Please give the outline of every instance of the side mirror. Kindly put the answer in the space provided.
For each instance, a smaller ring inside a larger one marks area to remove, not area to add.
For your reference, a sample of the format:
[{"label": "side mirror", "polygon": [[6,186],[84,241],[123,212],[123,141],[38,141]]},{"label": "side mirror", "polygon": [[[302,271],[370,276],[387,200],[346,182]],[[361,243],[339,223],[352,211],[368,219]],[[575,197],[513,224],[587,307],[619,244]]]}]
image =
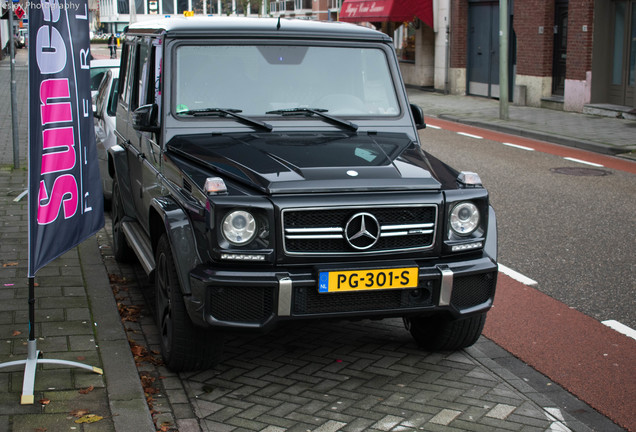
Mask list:
[{"label": "side mirror", "polygon": [[154,104],[146,104],[148,105],[143,105],[134,110],[132,114],[132,125],[135,130],[149,132],[157,132],[159,129],[157,122],[158,105]]},{"label": "side mirror", "polygon": [[426,124],[424,118],[423,110],[418,106],[414,104],[410,104],[410,106],[412,114],[417,130],[423,129],[426,128]]}]

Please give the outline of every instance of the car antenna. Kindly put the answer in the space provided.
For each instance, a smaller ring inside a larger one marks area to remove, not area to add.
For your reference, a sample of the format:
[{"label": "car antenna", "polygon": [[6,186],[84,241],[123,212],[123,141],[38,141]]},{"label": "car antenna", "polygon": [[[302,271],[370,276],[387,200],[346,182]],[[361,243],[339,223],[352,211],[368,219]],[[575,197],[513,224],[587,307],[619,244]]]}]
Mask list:
[{"label": "car antenna", "polygon": [[279,30],[281,26],[280,21],[281,17],[280,19],[280,15],[278,18],[276,29]]}]

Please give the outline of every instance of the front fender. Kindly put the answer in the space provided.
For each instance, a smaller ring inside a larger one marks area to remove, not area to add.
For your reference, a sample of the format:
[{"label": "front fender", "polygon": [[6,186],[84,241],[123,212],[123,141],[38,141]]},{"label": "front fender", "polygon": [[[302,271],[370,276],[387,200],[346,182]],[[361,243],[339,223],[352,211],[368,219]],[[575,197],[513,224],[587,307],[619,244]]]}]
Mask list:
[{"label": "front fender", "polygon": [[202,261],[197,251],[194,233],[187,213],[176,203],[170,197],[161,197],[152,200],[150,209],[149,226],[152,242],[153,250],[156,250],[156,246],[160,237],[164,232],[167,234],[176,268],[182,292],[185,295],[191,295],[191,290],[189,276],[189,271],[199,265]]},{"label": "front fender", "polygon": [[114,180],[118,183],[124,214],[131,216],[135,214],[134,203],[132,195],[131,183],[130,179],[127,152],[125,148],[118,144],[108,148],[109,173]]}]

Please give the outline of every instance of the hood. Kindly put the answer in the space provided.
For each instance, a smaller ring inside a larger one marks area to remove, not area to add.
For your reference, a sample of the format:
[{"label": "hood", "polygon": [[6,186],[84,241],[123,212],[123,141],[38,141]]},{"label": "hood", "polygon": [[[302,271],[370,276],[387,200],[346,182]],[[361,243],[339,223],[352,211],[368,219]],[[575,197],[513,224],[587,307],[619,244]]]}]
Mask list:
[{"label": "hood", "polygon": [[213,134],[183,135],[175,137],[168,142],[168,154],[176,155],[175,164],[182,158],[205,166],[215,173],[270,194],[324,192],[412,190],[436,190],[441,186],[431,173],[431,167],[422,151],[406,134],[392,133],[273,133]]}]

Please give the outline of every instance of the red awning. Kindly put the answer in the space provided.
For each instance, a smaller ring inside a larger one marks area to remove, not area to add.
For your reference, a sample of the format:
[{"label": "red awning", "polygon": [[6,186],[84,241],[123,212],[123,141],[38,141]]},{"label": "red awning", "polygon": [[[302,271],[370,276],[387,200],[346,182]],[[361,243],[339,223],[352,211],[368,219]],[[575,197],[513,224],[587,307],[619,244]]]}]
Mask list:
[{"label": "red awning", "polygon": [[344,0],[340,12],[339,20],[349,22],[400,22],[411,21],[416,17],[423,21],[433,29],[433,11],[432,0]]}]

